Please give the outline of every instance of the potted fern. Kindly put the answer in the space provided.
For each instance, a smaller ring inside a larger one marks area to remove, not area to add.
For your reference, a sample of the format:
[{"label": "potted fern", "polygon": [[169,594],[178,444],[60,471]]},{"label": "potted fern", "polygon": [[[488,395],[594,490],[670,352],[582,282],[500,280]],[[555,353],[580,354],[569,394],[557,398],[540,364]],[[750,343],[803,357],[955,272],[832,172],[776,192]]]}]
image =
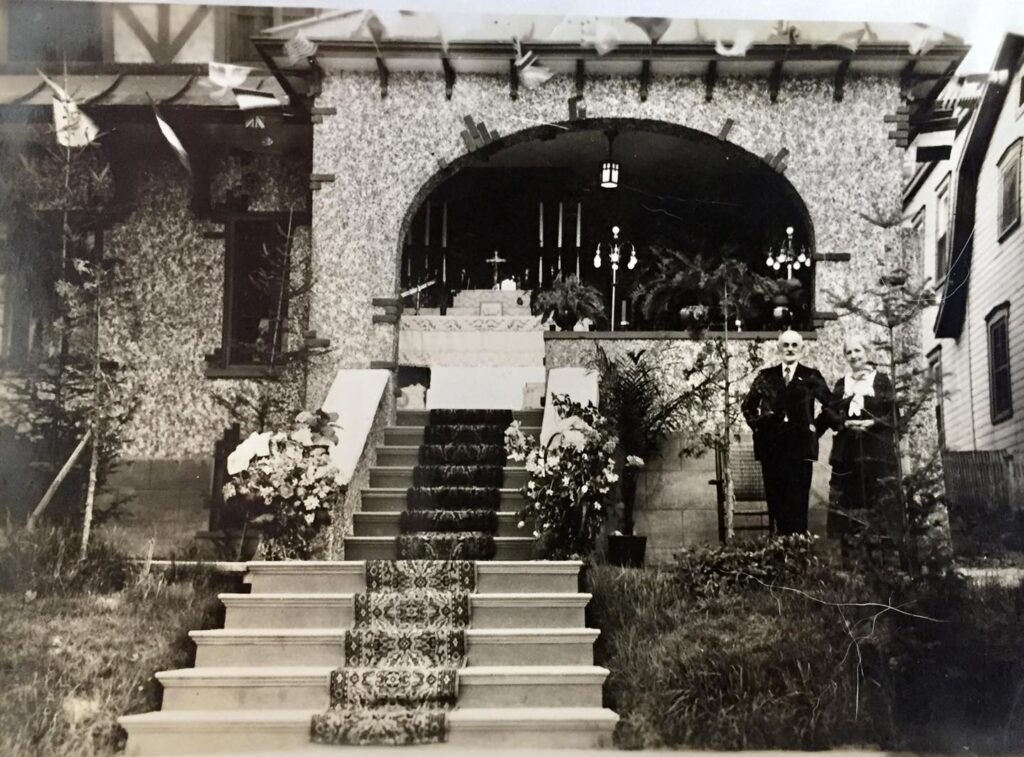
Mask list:
[{"label": "potted fern", "polygon": [[571,331],[582,318],[588,318],[595,323],[604,322],[605,316],[601,293],[594,287],[584,283],[575,275],[557,276],[549,288],[534,292],[531,298],[531,309],[534,314],[543,316],[545,320],[550,317],[561,330]]},{"label": "potted fern", "polygon": [[640,472],[650,460],[658,455],[668,435],[682,428],[691,393],[672,395],[660,377],[656,362],[644,350],[627,352],[624,357],[612,358],[601,347],[596,346],[596,363],[601,376],[601,408],[614,425],[619,439],[620,453],[623,461],[621,478],[622,516],[619,531],[608,538],[608,558],[610,563],[622,566],[638,566],[644,563],[647,537],[636,535],[634,517],[637,486]]}]

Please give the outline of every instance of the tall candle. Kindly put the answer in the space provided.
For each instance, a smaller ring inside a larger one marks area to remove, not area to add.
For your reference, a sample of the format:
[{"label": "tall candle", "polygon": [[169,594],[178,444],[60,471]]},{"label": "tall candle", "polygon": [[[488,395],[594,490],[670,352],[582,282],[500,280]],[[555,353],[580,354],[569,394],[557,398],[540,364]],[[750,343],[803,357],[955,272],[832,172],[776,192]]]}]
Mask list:
[{"label": "tall candle", "polygon": [[446,254],[444,251],[442,254],[442,284],[445,285],[446,283]]},{"label": "tall candle", "polygon": [[430,241],[430,227],[431,205],[429,201],[426,205],[425,229],[424,230],[424,245],[429,245]]},{"label": "tall candle", "polygon": [[542,248],[544,245],[544,215],[543,204],[542,200],[539,204],[539,216],[538,220],[539,224],[539,246]]},{"label": "tall candle", "polygon": [[544,266],[543,253],[539,254],[538,277],[538,287],[543,286],[543,272]]},{"label": "tall candle", "polygon": [[558,226],[557,247],[561,250],[563,243],[563,203],[560,201],[558,205]]},{"label": "tall candle", "polygon": [[442,248],[446,248],[447,244],[448,215],[447,212],[447,202],[443,202],[442,227],[442,235],[441,244]]},{"label": "tall candle", "polygon": [[581,245],[581,202],[578,202],[577,206],[576,227],[576,246],[578,249]]}]

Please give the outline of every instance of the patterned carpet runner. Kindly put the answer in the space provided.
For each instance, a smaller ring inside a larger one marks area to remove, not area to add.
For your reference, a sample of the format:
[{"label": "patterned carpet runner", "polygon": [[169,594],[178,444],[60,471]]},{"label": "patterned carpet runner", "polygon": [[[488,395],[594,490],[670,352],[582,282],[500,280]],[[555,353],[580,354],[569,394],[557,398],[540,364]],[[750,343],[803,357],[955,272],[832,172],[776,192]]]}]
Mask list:
[{"label": "patterned carpet runner", "polygon": [[345,666],[330,673],[330,709],[312,719],[312,741],[327,744],[370,745],[402,745],[443,741],[445,732],[445,712],[456,702],[458,670],[465,661],[466,633],[470,617],[470,594],[475,588],[475,565],[467,561],[366,561],[367,592],[355,595],[353,628],[345,635]]},{"label": "patterned carpet runner", "polygon": [[424,441],[419,450],[419,463],[413,471],[413,486],[407,491],[407,511],[401,515],[398,554],[403,559],[492,559],[495,553],[494,536],[497,532],[500,489],[503,485],[505,464],[504,431],[512,421],[512,411],[490,410],[431,410],[424,434]]},{"label": "patterned carpet runner", "polygon": [[312,740],[318,743],[360,745],[404,745],[444,741],[446,711],[456,704],[458,670],[465,662],[467,629],[470,619],[470,595],[475,589],[475,560],[493,558],[505,458],[502,434],[513,418],[510,411],[475,411],[433,410],[430,415],[411,488],[407,491],[407,510],[401,514],[397,561],[366,561],[367,592],[354,596],[354,628],[346,634],[344,666],[332,672],[330,680],[331,708],[311,720]]}]

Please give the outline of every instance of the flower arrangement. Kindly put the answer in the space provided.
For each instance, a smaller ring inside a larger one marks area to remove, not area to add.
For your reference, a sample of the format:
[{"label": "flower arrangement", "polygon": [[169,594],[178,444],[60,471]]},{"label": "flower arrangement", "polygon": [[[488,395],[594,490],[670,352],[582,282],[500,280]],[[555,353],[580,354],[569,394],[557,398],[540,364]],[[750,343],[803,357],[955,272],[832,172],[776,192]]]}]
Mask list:
[{"label": "flower arrangement", "polygon": [[312,556],[319,531],[330,521],[331,509],[339,494],[338,471],[329,460],[329,445],[338,442],[334,430],[337,413],[300,411],[291,431],[253,433],[228,457],[228,469],[231,479],[223,488],[224,499],[245,508],[246,524],[260,525],[264,539],[261,548],[262,556],[274,559],[307,559]]},{"label": "flower arrangement", "polygon": [[614,455],[618,442],[610,424],[591,402],[583,406],[562,395],[554,395],[551,401],[563,420],[547,445],[542,448],[536,439],[524,435],[517,421],[506,430],[505,442],[509,460],[525,463],[529,481],[521,490],[527,503],[519,514],[519,529],[532,522],[534,536],[538,539],[543,557],[554,559],[570,559],[584,557],[591,552],[601,526],[614,500],[614,488],[619,478],[615,471]]}]

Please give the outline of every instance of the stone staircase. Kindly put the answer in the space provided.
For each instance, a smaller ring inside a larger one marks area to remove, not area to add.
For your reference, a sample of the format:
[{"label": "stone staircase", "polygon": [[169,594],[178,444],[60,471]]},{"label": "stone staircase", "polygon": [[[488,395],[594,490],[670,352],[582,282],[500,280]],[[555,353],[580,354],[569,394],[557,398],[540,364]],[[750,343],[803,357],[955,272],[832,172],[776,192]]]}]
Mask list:
[{"label": "stone staircase", "polygon": [[[343,661],[345,636],[353,621],[353,595],[365,590],[365,559],[394,559],[399,512],[405,508],[405,489],[410,483],[427,413],[400,411],[397,426],[387,429],[368,488],[362,491],[362,511],[355,516],[353,536],[345,539],[346,561],[251,562],[246,575],[249,593],[219,595],[226,609],[224,629],[191,632],[197,650],[194,668],[157,673],[164,690],[162,710],[120,719],[128,734],[128,755],[278,752],[302,750],[311,753],[349,748],[310,744],[310,717],[328,708],[330,672]],[[578,592],[580,562],[529,561],[533,538],[516,535],[515,510],[521,505],[515,476],[526,476],[522,469],[506,468],[506,487],[502,492],[496,560],[477,562],[477,590],[472,596],[466,667],[460,669],[458,706],[447,715],[447,743],[461,747],[590,748],[611,746],[617,715],[602,706],[602,685],[609,671],[593,665],[593,644],[600,632],[585,627],[584,612],[591,595]],[[539,434],[540,412],[516,413],[528,433]]]}]

